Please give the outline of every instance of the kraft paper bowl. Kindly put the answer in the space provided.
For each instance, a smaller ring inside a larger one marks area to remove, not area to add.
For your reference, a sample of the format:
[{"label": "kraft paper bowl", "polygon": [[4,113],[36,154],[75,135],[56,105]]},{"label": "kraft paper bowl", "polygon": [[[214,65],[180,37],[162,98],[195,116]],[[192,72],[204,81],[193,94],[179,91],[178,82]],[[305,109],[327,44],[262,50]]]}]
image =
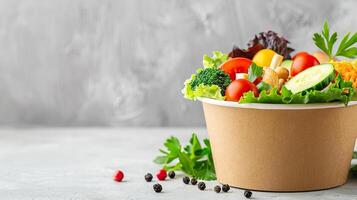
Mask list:
[{"label": "kraft paper bowl", "polygon": [[347,107],[339,103],[312,104],[302,105],[262,104],[239,104],[235,102],[228,102],[202,98],[200,100],[203,105],[207,128],[212,148],[214,162],[218,181],[235,187],[254,190],[287,192],[320,190],[336,187],[344,184],[347,180],[357,133],[357,102],[351,102]]}]

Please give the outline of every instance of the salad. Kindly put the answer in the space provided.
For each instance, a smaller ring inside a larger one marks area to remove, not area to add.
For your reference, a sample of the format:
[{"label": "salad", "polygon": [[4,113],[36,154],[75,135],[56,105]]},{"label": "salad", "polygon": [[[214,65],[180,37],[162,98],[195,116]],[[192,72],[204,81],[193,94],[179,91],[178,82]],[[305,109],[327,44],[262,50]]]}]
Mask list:
[{"label": "salad", "polygon": [[[195,100],[199,98],[208,98],[225,101],[232,101],[240,103],[264,103],[287,104],[297,104],[339,102],[346,104],[354,98],[355,91],[357,87],[357,60],[350,60],[357,57],[357,32],[353,34],[348,33],[340,40],[338,48],[334,50],[334,46],[338,39],[337,32],[330,32],[327,22],[324,22],[322,33],[315,33],[312,38],[314,43],[320,50],[312,54],[304,51],[299,52],[292,56],[291,55],[294,49],[289,46],[289,41],[283,37],[272,31],[264,32],[257,34],[248,44],[248,49],[242,49],[234,46],[232,51],[226,54],[218,51],[213,52],[212,56],[204,55],[203,60],[203,67],[198,69],[190,78],[185,81],[182,92],[185,98],[191,100]],[[340,58],[348,58],[344,60]]]}]

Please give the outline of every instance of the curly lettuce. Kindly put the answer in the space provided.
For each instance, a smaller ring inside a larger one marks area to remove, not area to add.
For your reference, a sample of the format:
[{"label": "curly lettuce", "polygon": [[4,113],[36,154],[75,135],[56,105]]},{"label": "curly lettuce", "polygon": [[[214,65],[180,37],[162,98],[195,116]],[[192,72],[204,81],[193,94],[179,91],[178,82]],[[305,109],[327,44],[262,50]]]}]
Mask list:
[{"label": "curly lettuce", "polygon": [[228,60],[228,54],[224,54],[224,53],[217,51],[212,52],[213,56],[211,57],[207,55],[204,55],[203,58],[203,66],[206,68],[217,68],[224,62]]},{"label": "curly lettuce", "polygon": [[346,105],[351,100],[354,95],[355,91],[352,87],[352,82],[343,80],[339,74],[336,78],[334,83],[330,83],[327,87],[322,90],[315,90],[305,91],[298,93],[294,94],[284,87],[282,89],[280,93],[279,93],[277,88],[273,88],[272,90],[268,91],[263,90],[257,98],[252,91],[245,93],[238,103],[262,103],[285,104],[298,104],[317,103],[340,102]]},{"label": "curly lettuce", "polygon": [[220,100],[225,100],[225,98],[221,93],[221,89],[216,85],[207,86],[207,85],[200,84],[193,90],[190,85],[187,85],[183,90],[184,97],[190,100],[195,100],[200,97],[202,97]]}]

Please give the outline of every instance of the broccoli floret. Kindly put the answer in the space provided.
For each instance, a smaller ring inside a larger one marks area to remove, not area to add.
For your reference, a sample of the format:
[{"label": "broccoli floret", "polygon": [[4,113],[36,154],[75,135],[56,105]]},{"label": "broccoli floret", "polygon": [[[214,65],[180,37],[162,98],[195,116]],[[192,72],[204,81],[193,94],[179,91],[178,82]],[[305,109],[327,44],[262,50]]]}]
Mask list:
[{"label": "broccoli floret", "polygon": [[230,76],[221,70],[220,69],[212,68],[204,68],[197,73],[195,78],[191,81],[190,85],[193,90],[195,90],[196,87],[201,84],[208,86],[215,85],[219,86],[221,89],[221,93],[224,97],[226,88],[231,82]]}]

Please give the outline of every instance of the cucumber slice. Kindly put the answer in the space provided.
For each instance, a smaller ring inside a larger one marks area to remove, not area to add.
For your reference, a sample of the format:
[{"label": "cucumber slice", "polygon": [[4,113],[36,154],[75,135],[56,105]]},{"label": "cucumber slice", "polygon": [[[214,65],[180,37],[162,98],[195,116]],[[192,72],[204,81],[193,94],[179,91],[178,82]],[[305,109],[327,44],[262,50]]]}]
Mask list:
[{"label": "cucumber slice", "polygon": [[323,64],[315,66],[314,66],[305,70],[301,72],[291,79],[284,86],[294,94],[307,90],[320,90],[324,88],[334,79],[335,75],[334,68],[332,64]]}]

